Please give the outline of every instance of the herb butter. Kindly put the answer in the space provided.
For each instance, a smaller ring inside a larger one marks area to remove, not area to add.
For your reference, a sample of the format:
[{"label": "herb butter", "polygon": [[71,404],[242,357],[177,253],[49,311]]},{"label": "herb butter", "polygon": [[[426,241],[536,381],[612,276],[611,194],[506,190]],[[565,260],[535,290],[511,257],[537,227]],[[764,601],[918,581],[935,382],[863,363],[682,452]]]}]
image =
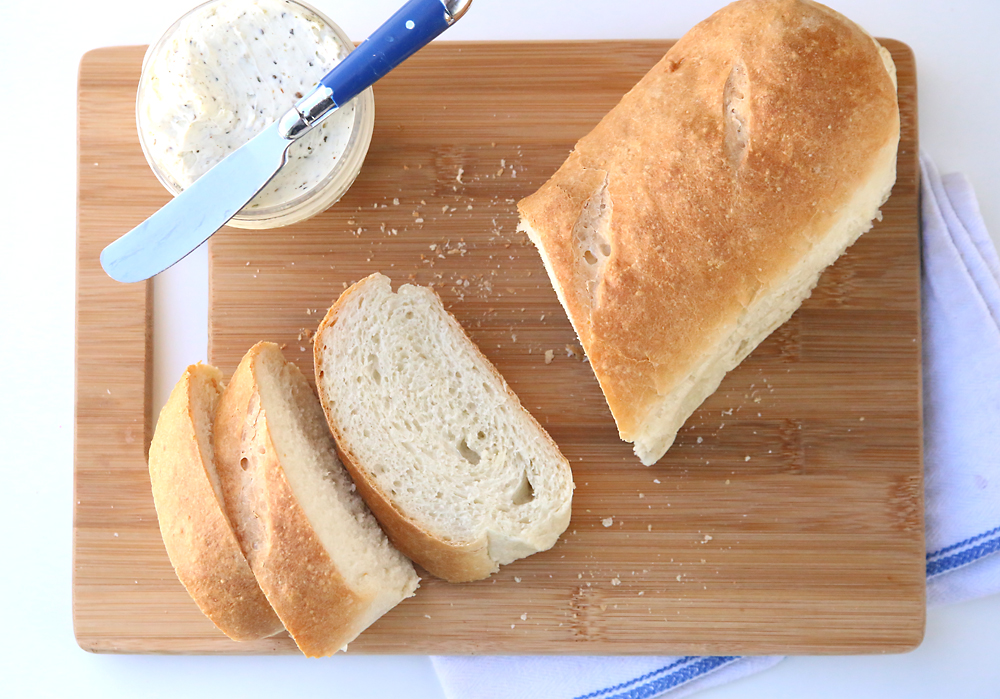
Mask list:
[{"label": "herb butter", "polygon": [[[179,192],[284,114],[351,50],[341,33],[304,5],[283,0],[220,0],[202,5],[183,17],[147,54],[137,102],[137,123],[146,153],[166,184]],[[352,100],[291,146],[287,163],[242,212],[285,206],[323,184],[350,144],[356,106]]]}]

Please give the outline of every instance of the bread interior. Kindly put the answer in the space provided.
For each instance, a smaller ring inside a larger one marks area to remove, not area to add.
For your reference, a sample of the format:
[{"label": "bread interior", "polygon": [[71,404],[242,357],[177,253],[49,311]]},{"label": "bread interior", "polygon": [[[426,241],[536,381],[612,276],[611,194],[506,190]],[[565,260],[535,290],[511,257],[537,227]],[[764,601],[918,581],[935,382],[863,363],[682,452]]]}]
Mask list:
[{"label": "bread interior", "polygon": [[332,419],[344,435],[342,444],[399,510],[437,538],[461,544],[488,537],[490,556],[501,565],[552,545],[568,521],[572,482],[567,464],[555,446],[508,392],[503,382],[447,312],[431,290],[404,284],[393,294],[388,278],[378,275],[343,300],[335,324],[320,336],[323,376]]}]

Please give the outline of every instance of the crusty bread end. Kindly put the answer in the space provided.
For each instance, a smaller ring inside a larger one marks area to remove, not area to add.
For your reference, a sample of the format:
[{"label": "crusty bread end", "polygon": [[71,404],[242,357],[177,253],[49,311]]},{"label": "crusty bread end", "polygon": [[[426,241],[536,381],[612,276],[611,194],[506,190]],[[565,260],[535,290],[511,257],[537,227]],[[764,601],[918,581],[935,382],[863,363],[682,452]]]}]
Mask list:
[{"label": "crusty bread end", "polygon": [[212,431],[215,408],[222,390],[222,375],[215,367],[199,364],[188,367],[174,388],[159,417],[149,453],[149,468],[152,491],[163,542],[178,577],[197,605],[222,632],[236,641],[254,640],[270,636],[283,631],[283,626],[264,596],[243,554],[224,508],[212,447]]}]

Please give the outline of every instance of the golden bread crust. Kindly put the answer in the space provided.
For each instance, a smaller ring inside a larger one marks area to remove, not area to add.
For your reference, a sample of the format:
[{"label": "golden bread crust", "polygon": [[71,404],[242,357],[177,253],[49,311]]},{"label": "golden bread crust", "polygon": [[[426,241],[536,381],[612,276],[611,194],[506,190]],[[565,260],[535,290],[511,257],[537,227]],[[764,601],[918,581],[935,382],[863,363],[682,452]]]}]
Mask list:
[{"label": "golden bread crust", "polygon": [[[523,226],[537,246],[601,385],[623,439],[633,441],[647,430],[656,409],[732,332],[749,305],[788,278],[790,271],[843,215],[845,205],[885,166],[877,154],[898,141],[899,125],[894,76],[881,48],[864,30],[827,7],[805,0],[743,0],[724,8],[689,31],[585,138],[548,182],[518,204]],[[594,242],[584,236],[584,216],[598,202],[609,221],[597,241],[610,254],[586,257]]]},{"label": "golden bread crust", "polygon": [[163,541],[178,577],[198,606],[223,633],[237,641],[260,639],[282,632],[283,626],[264,596],[241,550],[232,526],[214,489],[209,473],[211,455],[202,453],[197,434],[195,410],[198,382],[204,382],[217,397],[222,390],[222,376],[217,368],[200,364],[188,367],[174,389],[159,417],[149,453],[149,467],[151,486]]}]

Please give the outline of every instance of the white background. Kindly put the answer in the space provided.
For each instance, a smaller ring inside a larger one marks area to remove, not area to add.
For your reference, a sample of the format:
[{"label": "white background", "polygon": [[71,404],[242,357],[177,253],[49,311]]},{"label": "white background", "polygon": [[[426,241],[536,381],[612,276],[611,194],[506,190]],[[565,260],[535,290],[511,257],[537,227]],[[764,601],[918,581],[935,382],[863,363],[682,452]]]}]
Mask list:
[{"label": "white background", "polygon": [[[0,1],[0,203],[0,440],[3,456],[0,496],[0,619],[5,632],[0,641],[0,696],[198,697],[203,696],[442,697],[426,657],[336,657],[318,662],[295,657],[158,657],[89,655],[75,645],[71,620],[71,555],[74,381],[75,99],[78,63],[84,51],[101,46],[148,43],[192,5],[194,0],[107,0],[35,2]],[[909,42],[917,55],[921,144],[943,171],[963,170],[976,188],[993,238],[1000,242],[1000,169],[996,166],[1000,148],[1000,3],[995,0],[832,0],[832,5],[876,34]],[[924,645],[912,654],[891,657],[793,658],[764,673],[700,695],[706,699],[770,697],[1000,697],[1000,596],[930,611]],[[722,0],[657,1],[477,0],[468,15],[446,35],[447,40],[675,38],[722,5]],[[200,251],[157,280],[156,339],[158,405],[184,364],[205,358],[206,261]],[[395,0],[313,0],[313,4],[340,23],[352,38],[362,39],[396,8]]]}]

